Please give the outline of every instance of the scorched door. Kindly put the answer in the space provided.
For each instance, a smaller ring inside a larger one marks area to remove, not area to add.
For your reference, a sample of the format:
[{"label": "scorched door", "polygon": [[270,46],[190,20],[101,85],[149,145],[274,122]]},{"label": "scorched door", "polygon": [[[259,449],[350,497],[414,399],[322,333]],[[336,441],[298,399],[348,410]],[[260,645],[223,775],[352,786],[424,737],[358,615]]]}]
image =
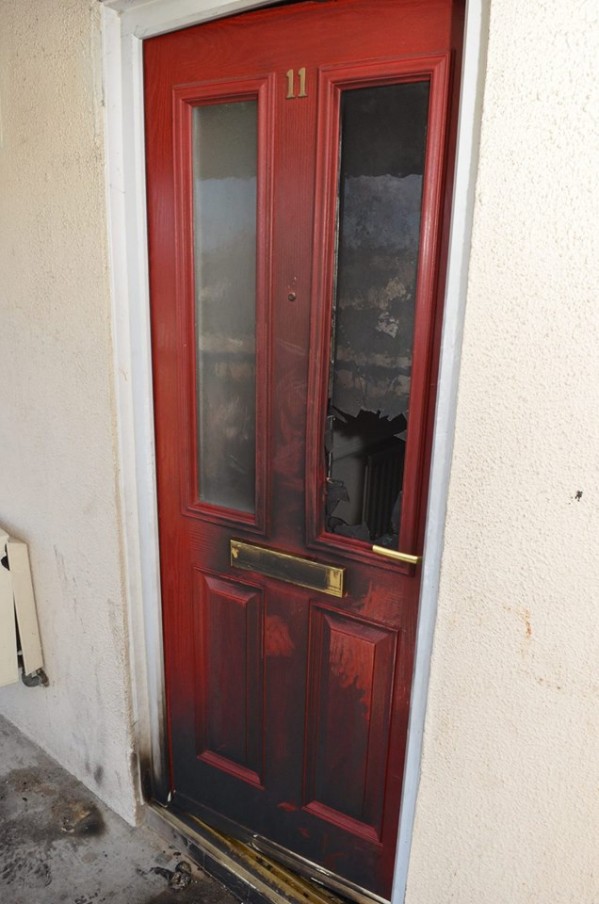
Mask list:
[{"label": "scorched door", "polygon": [[415,634],[435,374],[448,108],[455,10],[451,0],[334,0],[289,5],[223,20],[146,41],[145,57],[150,262],[162,582],[173,803],[234,834],[255,833],[355,884],[385,897],[390,894],[402,780]]}]

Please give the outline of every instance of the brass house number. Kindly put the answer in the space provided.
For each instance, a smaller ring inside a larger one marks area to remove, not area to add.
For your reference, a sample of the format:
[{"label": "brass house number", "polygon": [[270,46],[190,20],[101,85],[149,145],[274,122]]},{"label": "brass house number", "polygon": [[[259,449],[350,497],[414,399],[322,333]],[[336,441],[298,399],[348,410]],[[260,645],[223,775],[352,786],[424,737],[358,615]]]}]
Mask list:
[{"label": "brass house number", "polygon": [[302,98],[307,97],[306,84],[306,68],[304,67],[299,69],[297,74],[299,90],[298,94],[295,93],[295,71],[292,69],[288,70],[286,74],[287,84],[287,90],[286,99]]}]

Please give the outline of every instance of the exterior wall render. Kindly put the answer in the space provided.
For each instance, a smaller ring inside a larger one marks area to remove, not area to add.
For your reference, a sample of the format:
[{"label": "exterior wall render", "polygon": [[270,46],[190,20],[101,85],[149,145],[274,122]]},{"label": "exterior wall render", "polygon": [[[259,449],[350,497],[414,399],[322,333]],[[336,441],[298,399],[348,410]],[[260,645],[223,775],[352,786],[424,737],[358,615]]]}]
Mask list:
[{"label": "exterior wall render", "polygon": [[597,794],[599,753],[597,659],[599,648],[597,541],[599,534],[599,304],[599,196],[597,179],[599,106],[596,47],[599,39],[599,12],[594,2],[492,0],[482,132],[459,388],[457,419],[421,777],[406,901],[410,904],[453,902],[589,904],[597,900],[599,811]]},{"label": "exterior wall render", "polygon": [[49,688],[5,687],[0,693],[0,710],[124,817],[133,821],[136,804],[131,768],[132,735],[126,625],[118,503],[109,288],[107,264],[101,74],[100,8],[94,0],[0,0],[0,105],[2,113],[0,253],[2,328],[0,332],[0,382],[2,389],[0,496],[0,523],[29,543]]}]

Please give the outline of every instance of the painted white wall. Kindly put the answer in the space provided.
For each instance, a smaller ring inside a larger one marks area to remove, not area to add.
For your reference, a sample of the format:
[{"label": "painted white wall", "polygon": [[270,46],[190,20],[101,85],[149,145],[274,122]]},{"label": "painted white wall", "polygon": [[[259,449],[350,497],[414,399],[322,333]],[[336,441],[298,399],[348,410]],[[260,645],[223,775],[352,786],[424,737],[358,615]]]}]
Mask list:
[{"label": "painted white wall", "polygon": [[406,900],[410,904],[595,904],[599,899],[599,616],[599,181],[599,84],[597,65],[599,6],[584,0],[492,0],[488,61],[455,440],[421,778]]},{"label": "painted white wall", "polygon": [[135,807],[130,757],[132,744],[126,620],[119,527],[109,288],[107,265],[101,78],[100,7],[94,0],[0,0],[0,107],[3,127],[0,154],[0,523],[29,544],[47,670],[51,684],[46,690],[16,686],[0,690],[0,711],[129,820],[133,819]]}]

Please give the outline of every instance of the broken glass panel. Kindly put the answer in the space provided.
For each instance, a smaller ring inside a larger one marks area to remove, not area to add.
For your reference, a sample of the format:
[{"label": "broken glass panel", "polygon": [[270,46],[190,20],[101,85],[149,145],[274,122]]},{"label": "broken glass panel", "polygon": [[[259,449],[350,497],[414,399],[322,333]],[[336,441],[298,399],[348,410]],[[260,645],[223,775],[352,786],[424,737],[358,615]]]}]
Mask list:
[{"label": "broken glass panel", "polygon": [[257,106],[255,100],[195,107],[193,117],[194,242],[195,262],[199,498],[203,501],[245,512],[255,511],[256,370],[255,365],[256,302],[256,184],[257,162]]},{"label": "broken glass panel", "polygon": [[338,199],[337,263],[331,331],[331,356],[329,374],[329,403],[325,436],[327,479],[325,521],[328,532],[390,547],[398,545],[400,523],[406,432],[408,427],[421,204],[427,129],[429,83],[423,81],[349,90],[342,94],[340,169]]}]

